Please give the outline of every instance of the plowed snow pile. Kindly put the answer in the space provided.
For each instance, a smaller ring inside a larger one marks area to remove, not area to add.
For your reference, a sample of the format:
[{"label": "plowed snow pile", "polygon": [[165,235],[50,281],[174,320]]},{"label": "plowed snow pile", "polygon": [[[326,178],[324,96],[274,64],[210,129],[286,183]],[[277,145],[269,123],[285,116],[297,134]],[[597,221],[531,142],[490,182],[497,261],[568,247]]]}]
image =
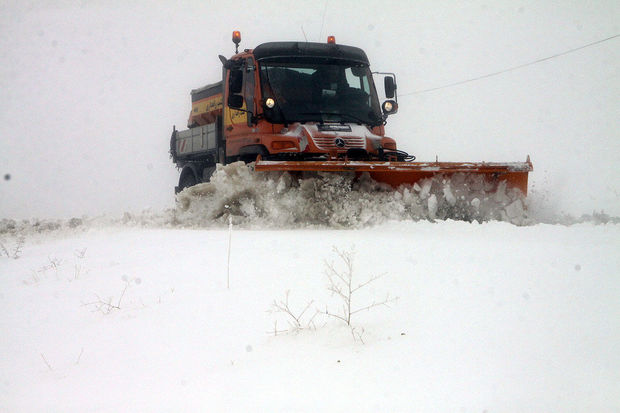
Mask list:
[{"label": "plowed snow pile", "polygon": [[265,225],[274,224],[294,227],[312,225],[335,227],[360,227],[392,220],[419,220],[450,219],[470,221],[480,221],[499,220],[521,225],[529,222],[521,193],[516,190],[508,190],[503,182],[496,190],[480,176],[458,174],[449,178],[440,176],[422,181],[412,186],[402,186],[396,190],[374,181],[365,174],[355,181],[352,175],[320,172],[304,175],[302,179],[285,172],[258,173],[252,171],[252,167],[239,162],[223,166],[219,165],[210,182],[197,185],[185,190],[178,195],[179,206],[176,218],[179,222],[194,225],[209,225],[215,223],[225,223],[231,214],[237,223]]}]

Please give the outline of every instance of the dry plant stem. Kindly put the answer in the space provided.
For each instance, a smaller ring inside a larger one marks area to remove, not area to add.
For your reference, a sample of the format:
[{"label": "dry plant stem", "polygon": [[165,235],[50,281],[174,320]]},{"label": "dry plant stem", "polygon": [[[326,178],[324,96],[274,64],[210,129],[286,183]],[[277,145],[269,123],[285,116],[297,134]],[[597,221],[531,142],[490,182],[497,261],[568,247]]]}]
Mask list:
[{"label": "dry plant stem", "polygon": [[116,309],[120,310],[121,309],[120,305],[127,289],[129,286],[129,282],[127,282],[120,296],[117,304],[115,305],[112,304],[112,299],[111,297],[106,301],[102,299],[99,295],[95,294],[97,301],[81,304],[84,306],[95,306],[95,311],[99,311],[105,314],[109,314],[112,310]]},{"label": "dry plant stem", "polygon": [[53,258],[52,258],[48,256],[48,260],[50,264],[47,268],[53,269],[57,279],[58,277],[58,273],[60,265],[61,267],[62,261],[61,259]]},{"label": "dry plant stem", "polygon": [[395,302],[397,299],[396,297],[392,298],[391,299],[389,294],[388,292],[385,299],[379,302],[373,301],[373,303],[365,307],[364,307],[357,309],[349,314],[352,315],[362,311],[369,310],[372,308],[379,306],[385,306],[389,308],[389,303]]},{"label": "dry plant stem", "polygon": [[37,271],[31,270],[31,274],[33,281],[33,282],[38,283],[40,280],[39,275],[38,277]]},{"label": "dry plant stem", "polygon": [[48,362],[43,354],[44,353],[40,353],[40,355],[42,359],[46,365],[49,369],[51,371],[53,371],[53,369],[49,362]]},{"label": "dry plant stem", "polygon": [[120,309],[120,305],[122,300],[129,285],[129,283],[127,282],[124,289],[119,298],[118,303],[116,307],[118,309]]},{"label": "dry plant stem", "polygon": [[83,347],[82,347],[78,357],[75,363],[75,365],[78,365],[80,362],[84,349]]},{"label": "dry plant stem", "polygon": [[25,242],[25,238],[23,237],[19,237],[17,241],[17,243],[14,250],[12,258],[14,259],[18,259],[21,255],[22,249]]},{"label": "dry plant stem", "polygon": [[74,279],[77,280],[83,273],[83,267],[81,263],[81,262],[84,258],[87,250],[87,248],[85,248],[81,250],[75,250],[74,253],[77,259],[74,266]]},{"label": "dry plant stem", "polygon": [[343,302],[342,314],[330,313],[326,307],[325,314],[341,320],[350,326],[352,316],[360,312],[379,306],[389,306],[388,304],[395,301],[395,298],[390,298],[389,293],[383,301],[374,301],[369,305],[356,309],[352,309],[352,304],[353,294],[364,287],[384,276],[385,274],[374,276],[354,287],[353,282],[354,269],[353,265],[354,251],[341,251],[334,246],[333,250],[344,263],[345,269],[340,271],[335,268],[333,263],[325,262],[326,269],[325,272],[329,281],[328,289],[333,293],[340,297]]},{"label": "dry plant stem", "polygon": [[359,341],[363,344],[365,344],[365,343],[362,337],[365,331],[362,327],[361,330],[361,331],[356,328],[351,326],[351,331],[354,341]]},{"label": "dry plant stem", "polygon": [[12,252],[10,252],[6,246],[2,243],[0,241],[0,248],[4,256],[5,254],[7,258],[11,258],[16,259],[20,258],[24,244],[25,244],[25,237],[21,236],[17,239],[17,240]]},{"label": "dry plant stem", "polygon": [[232,221],[232,216],[229,215],[229,232],[228,247],[227,268],[227,289],[230,289],[230,259],[231,251],[232,231],[233,224]]},{"label": "dry plant stem", "polygon": [[7,258],[10,258],[11,256],[8,250],[4,244],[0,242],[0,248],[2,251],[4,255],[6,255]]},{"label": "dry plant stem", "polygon": [[274,320],[274,328],[272,331],[268,331],[267,334],[271,334],[275,336],[276,336],[279,334],[283,334],[288,332],[289,331],[288,329],[284,330],[278,330],[277,325],[277,320]]},{"label": "dry plant stem", "polygon": [[[302,322],[302,318],[306,312],[310,307],[313,304],[314,300],[311,300],[297,316],[290,308],[289,304],[289,300],[290,290],[287,290],[285,294],[285,300],[277,302],[275,299],[271,306],[278,312],[281,312],[288,315],[292,321],[289,320],[289,324],[292,329],[299,330],[303,328]],[[305,325],[308,327],[314,326],[313,321],[318,313],[318,310],[308,321]],[[277,332],[277,328],[274,328],[274,332]],[[289,331],[288,330],[284,330],[279,332]]]},{"label": "dry plant stem", "polygon": [[74,280],[80,279],[79,278],[82,272],[82,268],[81,265],[77,264],[75,264],[74,269]]}]

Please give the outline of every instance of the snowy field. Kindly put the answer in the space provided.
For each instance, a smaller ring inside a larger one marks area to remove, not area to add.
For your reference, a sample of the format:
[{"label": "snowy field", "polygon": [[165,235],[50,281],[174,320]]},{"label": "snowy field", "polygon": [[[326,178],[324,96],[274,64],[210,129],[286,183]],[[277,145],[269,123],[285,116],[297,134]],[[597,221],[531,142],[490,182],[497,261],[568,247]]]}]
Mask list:
[{"label": "snowy field", "polygon": [[[2,233],[1,241],[7,253],[0,260],[0,353],[0,412],[236,411],[295,412],[335,411],[612,412],[620,411],[620,281],[620,226],[616,224],[533,225],[520,226],[494,221],[481,224],[450,221],[390,221],[379,226],[354,230],[316,229],[281,230],[226,228],[183,229],[162,225],[82,225],[41,232]],[[381,276],[352,294],[352,310],[388,300],[388,304],[352,314],[351,325],[324,313],[342,314],[342,302],[329,291],[328,265],[343,275],[346,267],[333,249],[353,253],[353,286]],[[288,307],[300,324],[272,304],[285,304],[288,290]]]},{"label": "snowy field", "polygon": [[[620,2],[608,0],[595,2],[507,1],[440,2],[300,1],[288,8],[277,2],[238,1],[233,8],[227,2],[99,2],[11,0],[0,2],[0,292],[0,412],[509,412],[620,412],[620,80]],[[190,90],[216,81],[222,72],[217,54],[232,55],[230,32],[241,29],[243,49],[271,40],[323,41],[333,34],[339,43],[362,47],[370,57],[372,70],[395,72],[399,83],[399,112],[385,127],[401,148],[424,161],[524,161],[529,154],[534,165],[527,200],[504,189],[488,192],[460,178],[435,180],[392,192],[363,180],[350,189],[342,178],[318,176],[299,184],[284,175],[257,179],[246,167],[232,166],[218,172],[212,183],[196,187],[174,199],[172,192],[180,176],[167,155],[171,129],[184,127],[190,107]],[[352,259],[351,300],[342,284],[349,272],[339,253]],[[463,182],[479,189],[463,193]]]}]

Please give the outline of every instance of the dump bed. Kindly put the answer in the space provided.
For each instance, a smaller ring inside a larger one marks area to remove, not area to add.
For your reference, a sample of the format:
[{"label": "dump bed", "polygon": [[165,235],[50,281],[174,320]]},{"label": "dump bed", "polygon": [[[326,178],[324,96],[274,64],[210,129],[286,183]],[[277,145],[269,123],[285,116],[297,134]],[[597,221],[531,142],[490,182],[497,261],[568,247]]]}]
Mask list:
[{"label": "dump bed", "polygon": [[200,127],[196,127],[181,131],[176,131],[172,138],[176,140],[175,144],[176,152],[175,154],[177,158],[186,158],[211,152],[216,152],[217,146],[217,140],[216,123],[211,123]]},{"label": "dump bed", "polygon": [[210,124],[215,122],[218,116],[221,116],[223,105],[223,82],[221,81],[216,83],[210,84],[198,89],[191,90],[192,108],[188,122],[188,127]]}]

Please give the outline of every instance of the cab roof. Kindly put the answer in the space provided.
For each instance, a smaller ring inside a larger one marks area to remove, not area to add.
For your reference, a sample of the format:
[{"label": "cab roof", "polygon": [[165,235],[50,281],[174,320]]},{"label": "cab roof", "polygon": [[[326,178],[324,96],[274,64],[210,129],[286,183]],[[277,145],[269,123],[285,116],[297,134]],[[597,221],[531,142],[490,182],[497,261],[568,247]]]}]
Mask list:
[{"label": "cab roof", "polygon": [[365,53],[362,49],[356,47],[337,44],[306,42],[269,42],[258,46],[252,51],[256,60],[284,60],[287,58],[310,58],[340,60],[366,65],[370,65],[368,59]]}]

